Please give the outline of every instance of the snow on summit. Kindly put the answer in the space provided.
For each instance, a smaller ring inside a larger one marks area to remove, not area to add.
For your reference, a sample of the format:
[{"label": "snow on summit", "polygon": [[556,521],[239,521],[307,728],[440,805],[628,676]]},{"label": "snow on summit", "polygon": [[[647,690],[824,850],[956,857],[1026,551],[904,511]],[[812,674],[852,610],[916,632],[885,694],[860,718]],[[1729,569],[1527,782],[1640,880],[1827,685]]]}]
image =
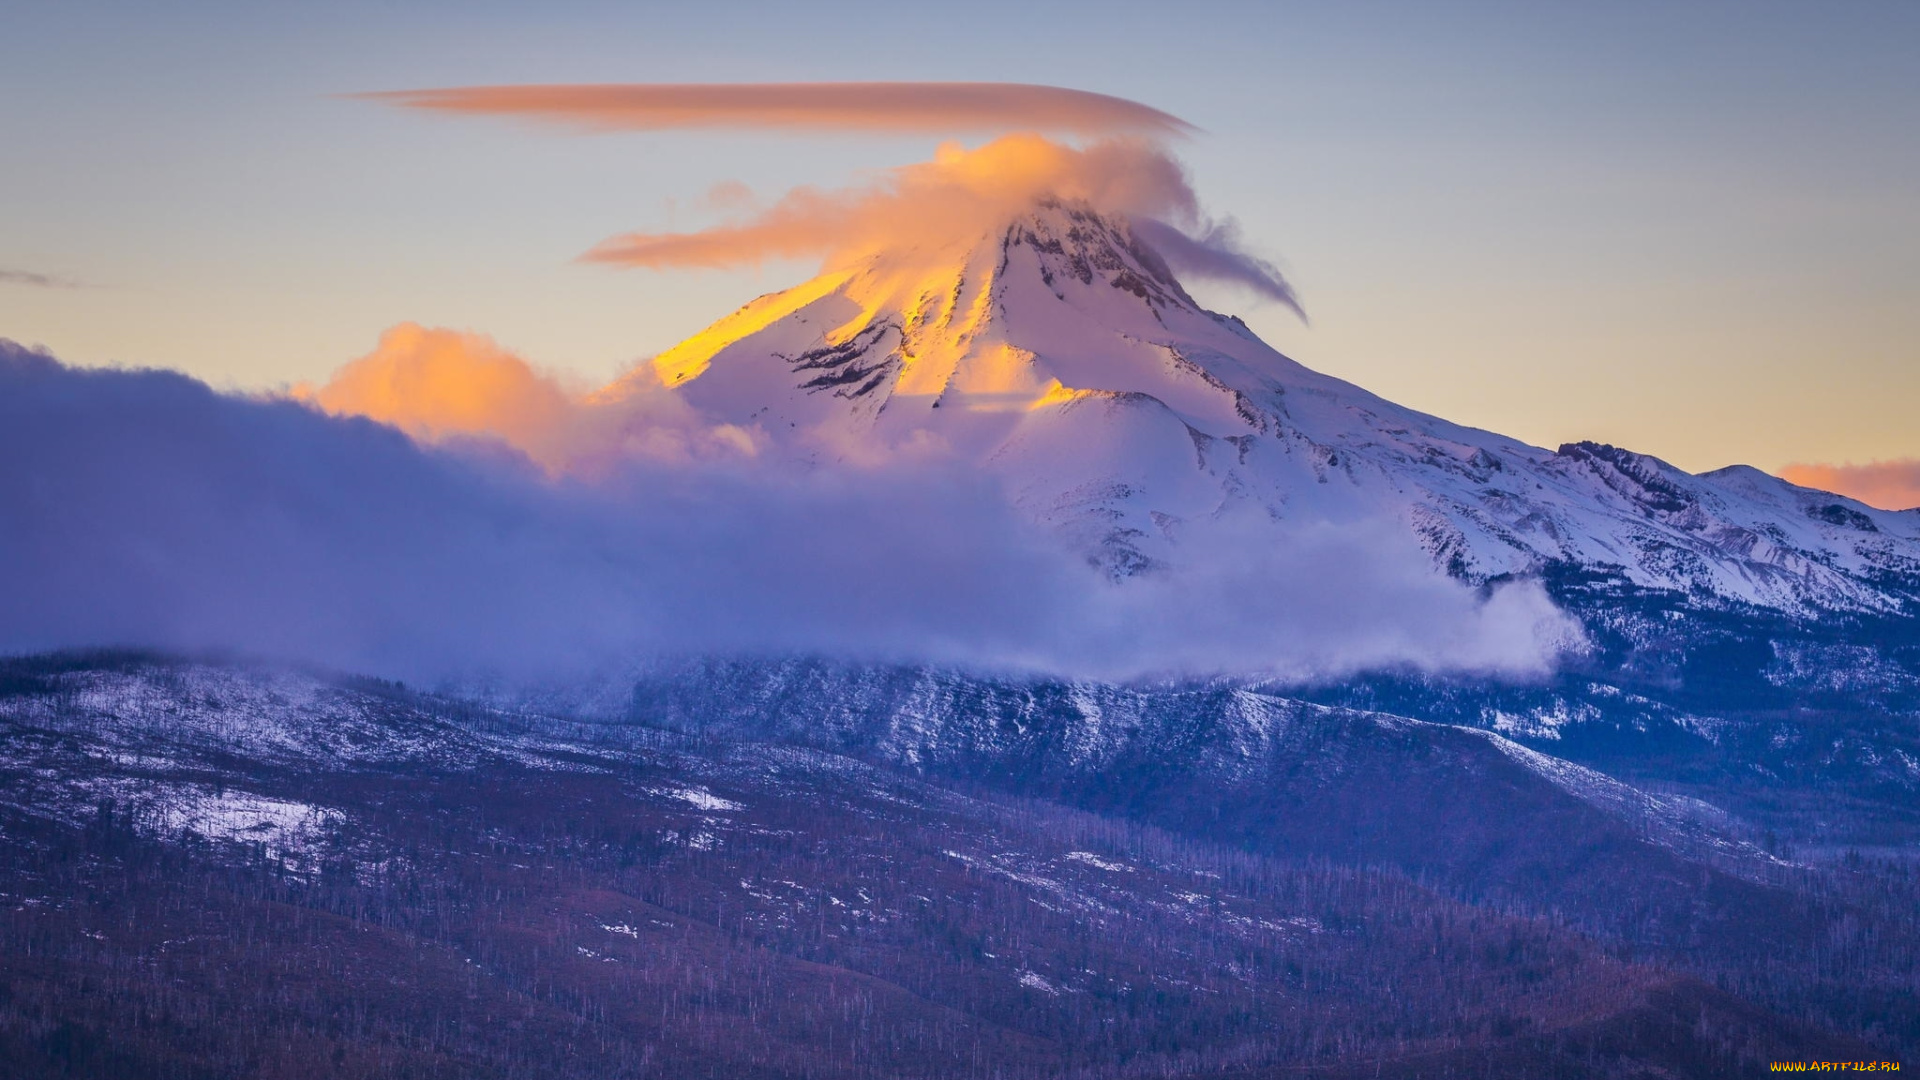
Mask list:
[{"label": "snow on summit", "polygon": [[[1541,448],[1408,409],[1301,365],[1262,342],[1238,319],[1203,309],[1181,284],[1181,274],[1228,281],[1255,295],[1299,309],[1289,284],[1204,213],[1179,163],[1153,141],[1111,137],[1072,147],[1035,135],[1008,135],[974,149],[945,145],[933,160],[893,169],[861,188],[795,191],[751,216],[691,233],[627,233],[593,248],[588,260],[652,269],[753,264],[770,257],[820,256],[823,270],[808,282],[755,299],[611,385],[535,422],[517,405],[496,428],[550,468],[580,468],[635,454],[678,462],[719,459],[779,470],[936,463],[996,479],[1009,503],[1115,579],[1250,549],[1289,547],[1303,528],[1386,530],[1419,547],[1431,571],[1471,584],[1537,576],[1548,566],[1570,566],[1632,584],[1790,610],[1900,608],[1920,558],[1920,521],[1739,469],[1698,476],[1602,443]],[[488,355],[485,375],[504,400],[553,402],[553,386]],[[373,413],[430,438],[446,410],[384,400]],[[338,381],[315,396],[336,411],[357,411]],[[381,386],[380,365],[374,356],[354,366],[359,382]]]}]

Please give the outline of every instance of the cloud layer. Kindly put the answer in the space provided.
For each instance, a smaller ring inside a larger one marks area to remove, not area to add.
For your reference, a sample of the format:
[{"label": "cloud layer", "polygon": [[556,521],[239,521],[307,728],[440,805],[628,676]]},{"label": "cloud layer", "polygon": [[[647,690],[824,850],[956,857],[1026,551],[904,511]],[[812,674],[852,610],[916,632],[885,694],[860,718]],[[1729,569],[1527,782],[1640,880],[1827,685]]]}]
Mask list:
[{"label": "cloud layer", "polygon": [[1017,517],[987,479],[934,466],[782,472],[740,456],[665,464],[641,454],[586,480],[552,479],[521,457],[452,444],[436,451],[370,419],[330,417],[303,403],[228,397],[178,373],[75,370],[3,341],[0,345],[0,652],[105,644],[268,653],[416,680],[489,674],[546,679],[666,653],[814,653],[1111,678],[1218,673],[1310,678],[1379,667],[1537,674],[1577,632],[1535,586],[1509,586],[1488,599],[1435,573],[1404,533],[1380,525],[1313,528],[1250,545],[1234,521],[1194,541],[1191,567],[1116,586]]},{"label": "cloud layer", "polygon": [[1898,459],[1858,465],[1796,464],[1787,466],[1779,474],[1791,483],[1845,495],[1881,509],[1898,510],[1920,507],[1920,459]]},{"label": "cloud layer", "polygon": [[1193,130],[1189,124],[1166,113],[1126,99],[1060,87],[1007,83],[951,82],[850,82],[846,83],[505,85],[375,92],[355,96],[408,108],[459,114],[510,117],[606,131],[634,131],[709,128],[865,132],[937,135],[1010,131],[1047,131],[1084,135],[1139,134],[1175,137]]}]

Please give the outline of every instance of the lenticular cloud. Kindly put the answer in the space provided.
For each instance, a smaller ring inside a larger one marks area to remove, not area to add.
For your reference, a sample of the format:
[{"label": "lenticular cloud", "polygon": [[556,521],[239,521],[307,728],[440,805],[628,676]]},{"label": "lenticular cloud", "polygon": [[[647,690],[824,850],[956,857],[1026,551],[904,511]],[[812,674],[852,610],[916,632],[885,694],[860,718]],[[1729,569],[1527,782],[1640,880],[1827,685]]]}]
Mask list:
[{"label": "lenticular cloud", "polygon": [[673,84],[566,84],[482,86],[377,92],[355,96],[407,108],[454,114],[508,117],[606,131],[636,131],[704,128],[871,132],[891,134],[954,134],[970,132],[1047,131],[1084,135],[1137,134],[1175,137],[1193,131],[1191,125],[1164,112],[1123,98],[1054,86],[976,82],[851,82],[841,83]]},{"label": "lenticular cloud", "polygon": [[[1187,275],[1236,285],[1305,316],[1294,290],[1272,263],[1246,251],[1232,222],[1205,216],[1181,166],[1164,147],[1165,140],[1195,131],[1186,121],[1134,101],[1067,88],[1011,83],[869,83],[512,85],[377,92],[354,96],[402,107],[446,114],[506,117],[604,131],[711,129],[854,131],[888,134],[1004,133],[977,150],[946,144],[933,161],[898,167],[869,185],[830,190],[797,188],[757,214],[686,233],[633,232],[609,239],[581,256],[586,261],[649,269],[728,268],[794,258],[844,262],[879,249],[932,251],[976,241],[1041,200],[1070,201],[1135,221],[1167,260]],[[1068,134],[1092,141],[1080,147],[1055,142],[1040,133]]]}]

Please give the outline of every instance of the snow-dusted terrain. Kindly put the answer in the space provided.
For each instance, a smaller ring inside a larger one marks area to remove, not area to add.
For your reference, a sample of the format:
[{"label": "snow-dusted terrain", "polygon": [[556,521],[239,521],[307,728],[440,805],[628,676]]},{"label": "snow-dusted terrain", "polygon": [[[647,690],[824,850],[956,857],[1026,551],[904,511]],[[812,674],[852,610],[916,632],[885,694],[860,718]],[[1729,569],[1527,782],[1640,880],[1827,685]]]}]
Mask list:
[{"label": "snow-dusted terrain", "polygon": [[[1911,979],[1901,920],[1820,879],[1820,904],[1805,902],[1798,879],[1819,869],[1787,865],[1737,841],[1708,808],[1656,795],[1475,731],[1225,690],[1162,700],[1078,687],[1072,706],[982,712],[948,731],[980,768],[958,777],[943,733],[948,700],[856,755],[501,710],[358,678],[115,652],[0,660],[0,1059],[31,1077],[159,1073],[183,1060],[209,1073],[271,1076],[1002,1076],[1072,1079],[1122,1072],[1187,1080],[1366,1057],[1358,1076],[1431,1076],[1433,1063],[1498,1055],[1542,1075],[1562,1062],[1629,1061],[1615,1070],[1566,1073],[1645,1076],[1642,1059],[1698,1064],[1677,1076],[1721,1074],[1769,1056],[1830,1057],[1866,1023],[1841,1010],[1783,1013],[1822,979],[1898,995]],[[777,698],[738,702],[741,714],[780,708]]]},{"label": "snow-dusted terrain", "polygon": [[[1069,785],[1123,784],[1144,773],[1155,784],[1194,784],[1258,799],[1287,787],[1331,788],[1368,774],[1394,775],[1411,791],[1432,752],[1450,761],[1441,782],[1452,785],[1509,759],[1528,774],[1516,782],[1542,796],[1558,791],[1676,852],[1751,868],[1771,860],[1729,831],[1739,823],[1697,800],[1647,794],[1597,772],[1520,746],[1500,736],[1382,714],[1319,706],[1237,687],[1154,693],[1089,684],[1055,687],[979,682],[948,674],[873,672],[865,681],[809,665],[702,669],[634,714],[648,725],[581,723],[406,692],[391,685],[260,666],[110,658],[103,664],[42,676],[35,692],[0,694],[0,764],[19,778],[0,805],[77,827],[88,823],[107,799],[155,834],[257,844],[292,867],[310,861],[312,849],[352,826],[350,814],[283,785],[259,787],[259,775],[395,774],[415,770],[477,774],[501,770],[617,775],[674,760],[676,772],[632,789],[647,801],[695,812],[708,842],[719,842],[751,801],[713,790],[714,781],[791,795],[811,785],[807,773],[844,774],[858,758],[927,774],[967,776],[1026,771]],[[849,755],[769,749],[718,766],[694,743],[652,725],[691,734],[804,745]],[[1127,869],[1080,850],[1063,856],[1102,871]],[[701,691],[725,688],[725,705]],[[833,703],[837,715],[822,717],[822,699]]]},{"label": "snow-dusted terrain", "polygon": [[[1035,1064],[1027,1075],[1077,1077],[1168,1056],[1141,1076],[1226,1077],[1248,1061],[1318,1061],[1366,1047],[1368,1075],[1431,1076],[1432,1052],[1519,1054],[1531,1076],[1592,1053],[1709,1055],[1668,1075],[1725,1075],[1743,1062],[1824,1049],[1911,1022],[1913,904],[1902,870],[1763,850],[1757,825],[1695,795],[1640,787],[1480,730],[1305,702],[1236,685],[1151,689],[991,680],[920,670],[713,663],[640,685],[628,718],[588,723],[357,678],[109,652],[0,660],[0,975],[0,1052],[60,1062],[42,1016],[65,1017],[134,1054],[330,1060],[333,1075],[389,1075],[392,1053],[451,1061],[439,1075],[473,1075],[472,1060],[512,1060],[519,1076],[633,1075],[636,1061],[674,1076],[971,1076],[975,1053]],[[848,1043],[892,1049],[882,1068],[760,1067],[770,1055],[842,1064]],[[1816,995],[1831,985],[1892,1003],[1864,1016]],[[1680,1017],[1685,1030],[1646,1032],[1644,1017]],[[1234,1071],[1197,1070],[1193,1054],[1223,1055]],[[343,1008],[368,1018],[335,1035]],[[527,1063],[556,1046],[565,1066]],[[1383,1071],[1382,1046],[1408,1062]]]},{"label": "snow-dusted terrain", "polygon": [[1902,610],[1920,591],[1920,511],[1887,512],[1738,466],[1699,475],[1612,446],[1580,442],[1548,450],[1401,407],[1281,356],[1236,319],[1203,310],[1127,223],[1059,202],[1043,205],[966,249],[886,251],[751,303],[599,395],[605,405],[659,383],[798,460],[878,461],[903,455],[957,455],[999,475],[1018,504],[1119,576],[1181,560],[1181,540],[1222,519],[1266,521],[1276,529],[1307,523],[1393,520],[1413,532],[1438,568],[1474,582],[1566,564],[1616,574],[1630,584],[1791,611]]}]

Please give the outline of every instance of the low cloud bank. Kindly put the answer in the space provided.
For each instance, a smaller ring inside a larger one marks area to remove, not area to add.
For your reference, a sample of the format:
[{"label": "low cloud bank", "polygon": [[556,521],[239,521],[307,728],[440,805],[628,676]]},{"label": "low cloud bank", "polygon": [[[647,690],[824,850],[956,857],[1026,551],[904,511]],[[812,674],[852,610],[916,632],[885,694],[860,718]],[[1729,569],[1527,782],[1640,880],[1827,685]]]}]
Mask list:
[{"label": "low cloud bank", "polygon": [[1780,472],[1781,477],[1792,483],[1845,495],[1880,509],[1899,510],[1920,507],[1920,459],[1896,459],[1859,465],[1803,464],[1789,465]]},{"label": "low cloud bank", "polygon": [[641,454],[584,479],[552,477],[515,452],[457,441],[433,449],[371,419],[328,416],[301,402],[226,396],[175,372],[71,370],[46,355],[0,341],[0,651],[102,645],[231,650],[295,658],[414,680],[494,675],[542,680],[666,653],[808,653],[1105,678],[1215,674],[1315,678],[1386,666],[1527,676],[1545,671],[1578,632],[1535,586],[1510,586],[1487,597],[1434,574],[1407,537],[1386,527],[1309,527],[1283,539],[1239,521],[1193,539],[1187,568],[1114,585],[1019,517],[985,477],[934,466],[790,472],[739,455],[668,462]]}]

